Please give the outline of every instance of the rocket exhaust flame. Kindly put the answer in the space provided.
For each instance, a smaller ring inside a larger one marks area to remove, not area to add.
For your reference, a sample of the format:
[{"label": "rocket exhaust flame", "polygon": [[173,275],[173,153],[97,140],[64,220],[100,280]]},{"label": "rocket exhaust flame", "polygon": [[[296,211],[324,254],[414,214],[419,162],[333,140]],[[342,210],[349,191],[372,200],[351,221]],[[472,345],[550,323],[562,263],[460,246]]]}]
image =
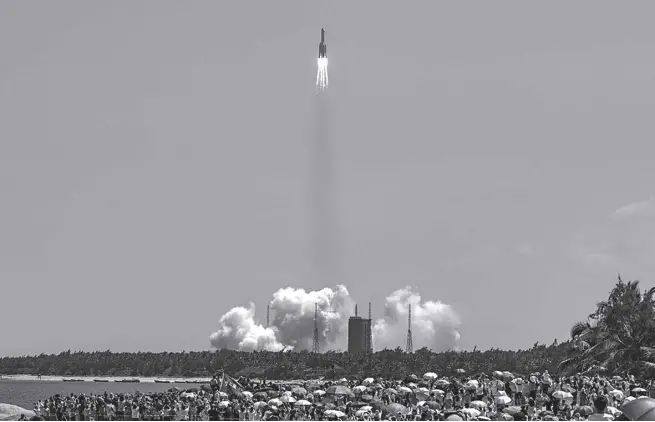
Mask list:
[{"label": "rocket exhaust flame", "polygon": [[327,45],[325,42],[325,31],[322,27],[321,32],[321,41],[319,44],[318,52],[317,73],[317,80],[316,84],[317,88],[317,93],[321,93],[327,88],[328,84],[328,66],[327,49]]},{"label": "rocket exhaust flame", "polygon": [[317,89],[319,93],[323,91],[327,88],[328,84],[328,60],[325,56],[318,59],[317,70],[317,82],[316,80]]}]

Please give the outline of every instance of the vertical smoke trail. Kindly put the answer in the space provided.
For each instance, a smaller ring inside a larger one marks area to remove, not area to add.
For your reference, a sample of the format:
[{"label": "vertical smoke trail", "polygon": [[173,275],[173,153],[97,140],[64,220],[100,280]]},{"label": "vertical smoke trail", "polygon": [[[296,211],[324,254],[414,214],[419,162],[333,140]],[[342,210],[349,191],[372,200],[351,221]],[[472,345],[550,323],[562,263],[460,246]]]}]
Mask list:
[{"label": "vertical smoke trail", "polygon": [[329,96],[326,90],[327,86],[327,59],[319,59],[317,88],[320,94],[315,97],[316,118],[310,145],[311,153],[309,186],[312,236],[311,245],[312,279],[319,286],[331,285],[341,282],[338,258],[338,231],[336,213],[336,201],[334,189],[334,153],[330,133],[331,119]]}]

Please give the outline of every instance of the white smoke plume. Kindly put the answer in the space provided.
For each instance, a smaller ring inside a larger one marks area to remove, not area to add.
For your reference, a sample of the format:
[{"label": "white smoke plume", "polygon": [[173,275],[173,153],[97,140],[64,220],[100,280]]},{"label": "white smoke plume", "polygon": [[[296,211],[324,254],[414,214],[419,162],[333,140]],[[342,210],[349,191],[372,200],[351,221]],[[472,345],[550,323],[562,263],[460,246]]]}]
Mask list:
[{"label": "white smoke plume", "polygon": [[221,349],[226,349],[250,351],[259,350],[278,351],[284,349],[284,346],[276,340],[277,334],[274,329],[265,327],[256,323],[254,319],[255,313],[255,305],[251,303],[249,308],[241,307],[235,307],[222,316],[219,321],[220,328],[210,336],[210,342],[212,346]]},{"label": "white smoke plume", "polygon": [[384,317],[376,320],[372,328],[373,336],[373,343],[376,350],[387,348],[392,349],[398,347],[405,348],[408,326],[408,309],[411,302],[412,318],[412,336],[414,350],[424,347],[437,351],[442,351],[450,349],[456,349],[460,336],[457,330],[461,323],[458,315],[450,305],[437,301],[429,301],[421,303],[421,296],[413,292],[409,286],[395,291],[385,299]]},{"label": "white smoke plume", "polygon": [[[271,315],[270,328],[255,322],[255,307],[251,303],[249,308],[235,307],[222,316],[219,321],[219,329],[210,336],[210,342],[213,347],[244,351],[263,350],[275,351],[284,350],[312,350],[313,340],[315,302],[318,306],[319,343],[321,351],[346,349],[348,318],[354,314],[354,302],[345,286],[339,284],[335,289],[327,288],[317,291],[307,291],[290,287],[278,289],[269,303]],[[412,303],[412,328],[414,349],[425,346],[436,351],[456,348],[460,336],[457,330],[460,324],[459,316],[451,306],[437,301],[421,302],[421,297],[407,287],[393,292],[385,300],[384,317],[377,319],[373,325],[373,342],[375,350],[386,348],[404,347],[406,341],[408,304]]]}]

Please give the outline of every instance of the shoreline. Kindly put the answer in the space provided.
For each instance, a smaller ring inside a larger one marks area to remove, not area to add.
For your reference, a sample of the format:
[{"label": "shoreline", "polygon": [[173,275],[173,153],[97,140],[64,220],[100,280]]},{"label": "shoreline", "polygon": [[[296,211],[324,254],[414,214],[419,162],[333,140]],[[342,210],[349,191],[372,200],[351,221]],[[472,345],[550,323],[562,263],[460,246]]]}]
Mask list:
[{"label": "shoreline", "polygon": [[82,380],[80,382],[95,382],[95,380],[103,380],[103,382],[120,382],[124,380],[139,380],[140,383],[154,383],[157,381],[167,381],[168,383],[203,384],[211,382],[211,378],[194,378],[172,377],[144,377],[116,376],[79,376],[43,375],[40,379],[35,375],[0,375],[0,381],[31,381],[54,382],[64,382],[64,380]]}]

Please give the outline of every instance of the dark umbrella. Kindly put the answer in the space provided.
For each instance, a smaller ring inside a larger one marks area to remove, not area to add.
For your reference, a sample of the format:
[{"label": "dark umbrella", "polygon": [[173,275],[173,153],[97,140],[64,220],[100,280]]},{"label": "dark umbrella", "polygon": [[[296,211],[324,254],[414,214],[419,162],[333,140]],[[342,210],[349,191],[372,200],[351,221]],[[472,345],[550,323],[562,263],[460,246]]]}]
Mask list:
[{"label": "dark umbrella", "polygon": [[265,392],[260,392],[262,391],[255,393],[253,396],[253,398],[258,399],[265,400],[269,397],[268,396]]},{"label": "dark umbrella", "polygon": [[620,407],[621,412],[632,421],[644,421],[655,420],[655,399],[649,398],[642,398],[635,400],[633,400]]},{"label": "dark umbrella", "polygon": [[574,413],[578,413],[582,416],[588,417],[589,416],[595,412],[591,406],[579,406],[581,407],[577,407],[574,411]]},{"label": "dark umbrella", "polygon": [[428,401],[424,403],[424,407],[425,406],[433,410],[438,410],[442,407],[437,402],[433,401]]}]

